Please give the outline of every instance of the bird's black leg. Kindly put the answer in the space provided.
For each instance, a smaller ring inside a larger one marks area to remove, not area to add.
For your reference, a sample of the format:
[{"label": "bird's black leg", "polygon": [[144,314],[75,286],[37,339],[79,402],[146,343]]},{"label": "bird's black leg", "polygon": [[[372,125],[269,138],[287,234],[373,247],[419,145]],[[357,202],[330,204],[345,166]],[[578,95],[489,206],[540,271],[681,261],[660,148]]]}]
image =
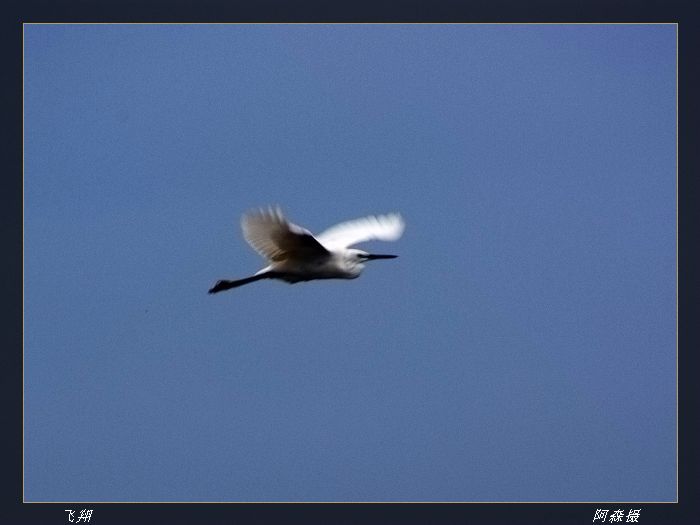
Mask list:
[{"label": "bird's black leg", "polygon": [[268,278],[267,274],[261,274],[259,275],[255,275],[250,277],[237,280],[219,280],[207,293],[212,294],[227,290],[241,286],[261,279]]},{"label": "bird's black leg", "polygon": [[281,274],[277,272],[269,271],[265,273],[258,274],[245,278],[237,280],[220,280],[207,292],[210,294],[216,293],[241,286],[253,282],[263,279],[276,278],[280,278]]}]

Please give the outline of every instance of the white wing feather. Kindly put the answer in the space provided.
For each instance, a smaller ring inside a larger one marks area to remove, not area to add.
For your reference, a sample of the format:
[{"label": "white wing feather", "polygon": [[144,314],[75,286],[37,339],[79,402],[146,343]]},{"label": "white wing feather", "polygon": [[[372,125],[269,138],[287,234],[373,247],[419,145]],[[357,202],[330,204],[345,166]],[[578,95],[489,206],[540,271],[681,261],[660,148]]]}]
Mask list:
[{"label": "white wing feather", "polygon": [[244,215],[241,222],[243,233],[246,240],[260,255],[271,261],[275,261],[321,255],[328,253],[325,249],[312,235],[309,231],[286,220],[279,208],[270,208],[266,210],[261,210]]},{"label": "white wing feather", "polygon": [[394,241],[400,238],[405,228],[405,224],[400,214],[394,214],[371,216],[337,224],[315,237],[326,249],[331,250],[346,248],[359,243],[372,240]]}]

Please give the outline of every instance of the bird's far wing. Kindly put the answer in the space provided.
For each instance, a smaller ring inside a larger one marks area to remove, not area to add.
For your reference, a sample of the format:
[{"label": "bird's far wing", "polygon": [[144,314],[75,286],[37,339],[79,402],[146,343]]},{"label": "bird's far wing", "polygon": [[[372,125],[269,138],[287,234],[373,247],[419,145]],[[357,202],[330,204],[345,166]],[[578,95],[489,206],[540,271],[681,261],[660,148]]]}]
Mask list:
[{"label": "bird's far wing", "polygon": [[315,239],[309,231],[287,221],[279,208],[270,208],[266,210],[262,210],[245,215],[241,223],[244,236],[247,242],[261,255],[270,261],[279,261],[294,258],[303,258],[321,256],[329,252]]},{"label": "bird's far wing", "polygon": [[317,236],[317,240],[329,250],[344,248],[366,241],[375,240],[394,241],[400,238],[405,228],[405,223],[398,213],[378,216],[371,216],[341,223],[330,228]]}]

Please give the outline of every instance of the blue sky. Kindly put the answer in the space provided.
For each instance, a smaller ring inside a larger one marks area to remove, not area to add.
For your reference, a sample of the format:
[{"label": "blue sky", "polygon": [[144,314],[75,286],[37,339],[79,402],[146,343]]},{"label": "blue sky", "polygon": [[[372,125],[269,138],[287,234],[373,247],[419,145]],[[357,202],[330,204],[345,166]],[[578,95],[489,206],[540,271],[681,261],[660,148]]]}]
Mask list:
[{"label": "blue sky", "polygon": [[[676,25],[26,25],[25,30],[25,201],[24,497],[30,501],[670,501],[676,498],[675,170],[676,138]],[[316,233],[344,219],[398,210],[408,225],[397,243],[366,243],[362,248],[401,255],[397,260],[372,262],[358,280],[302,283],[261,282],[210,297],[206,292],[217,279],[245,277],[264,264],[242,238],[238,221],[245,210],[278,203],[292,220]]]}]

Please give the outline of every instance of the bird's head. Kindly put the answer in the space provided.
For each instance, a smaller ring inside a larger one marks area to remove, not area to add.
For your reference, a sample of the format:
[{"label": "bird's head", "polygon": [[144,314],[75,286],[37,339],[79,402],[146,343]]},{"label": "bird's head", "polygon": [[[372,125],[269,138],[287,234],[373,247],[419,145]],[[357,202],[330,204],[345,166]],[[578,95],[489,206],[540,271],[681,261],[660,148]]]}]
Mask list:
[{"label": "bird's head", "polygon": [[356,249],[347,249],[346,251],[345,258],[346,262],[350,268],[356,269],[358,273],[363,269],[366,261],[380,259],[391,259],[399,256],[395,255],[371,254],[362,250]]}]

